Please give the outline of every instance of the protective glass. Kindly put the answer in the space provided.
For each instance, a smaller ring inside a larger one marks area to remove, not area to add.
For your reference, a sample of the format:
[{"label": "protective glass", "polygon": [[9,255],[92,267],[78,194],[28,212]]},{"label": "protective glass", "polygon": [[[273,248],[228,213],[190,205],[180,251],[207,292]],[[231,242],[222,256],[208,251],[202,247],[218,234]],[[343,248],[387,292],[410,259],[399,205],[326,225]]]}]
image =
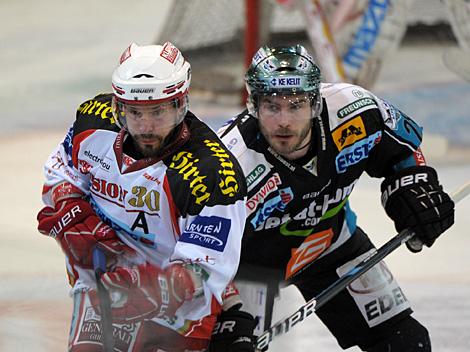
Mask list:
[{"label": "protective glass", "polygon": [[171,101],[164,102],[156,104],[136,104],[126,103],[118,101],[116,105],[118,115],[121,122],[125,126],[129,123],[136,125],[151,125],[157,128],[165,129],[174,127],[182,121],[186,112],[187,98],[183,98],[180,100],[176,99]]},{"label": "protective glass", "polygon": [[318,94],[307,93],[296,95],[286,95],[275,93],[264,95],[259,95],[257,104],[258,110],[258,117],[263,119],[288,118],[294,120],[307,120],[311,119],[319,114],[321,108],[320,105],[320,98]]}]

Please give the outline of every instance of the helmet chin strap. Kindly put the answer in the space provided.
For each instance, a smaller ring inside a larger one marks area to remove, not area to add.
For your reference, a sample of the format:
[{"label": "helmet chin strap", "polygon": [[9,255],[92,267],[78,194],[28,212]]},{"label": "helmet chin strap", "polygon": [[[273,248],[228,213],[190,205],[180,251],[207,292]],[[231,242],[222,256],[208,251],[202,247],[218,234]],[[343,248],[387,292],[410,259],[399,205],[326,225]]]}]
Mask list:
[{"label": "helmet chin strap", "polygon": [[310,136],[307,142],[302,146],[296,149],[295,150],[295,151],[299,151],[302,150],[307,147],[310,146],[312,139],[313,135],[312,130],[313,125],[312,123],[310,130]]},{"label": "helmet chin strap", "polygon": [[310,126],[310,137],[307,142],[302,146],[294,150],[294,151],[298,152],[298,151],[306,148],[312,143],[313,133],[312,129],[313,127],[313,119],[312,117],[312,122]]},{"label": "helmet chin strap", "polygon": [[308,142],[304,145],[296,149],[295,150],[295,151],[299,151],[302,150],[307,147],[310,146],[311,142],[311,137]]},{"label": "helmet chin strap", "polygon": [[301,147],[297,148],[297,149],[294,150],[297,151],[298,151],[303,149],[310,145],[311,141],[309,140],[306,144]]}]

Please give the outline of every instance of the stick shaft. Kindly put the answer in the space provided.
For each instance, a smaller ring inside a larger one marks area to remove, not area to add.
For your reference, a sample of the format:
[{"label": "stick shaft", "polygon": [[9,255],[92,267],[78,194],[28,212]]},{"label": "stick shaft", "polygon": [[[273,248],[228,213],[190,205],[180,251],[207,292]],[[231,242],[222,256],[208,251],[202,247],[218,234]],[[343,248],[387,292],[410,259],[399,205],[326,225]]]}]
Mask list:
[{"label": "stick shaft", "polygon": [[[323,306],[346,287],[404,243],[412,238],[414,234],[406,228],[399,233],[377,250],[373,252],[345,274],[315,297],[302,306],[292,314],[280,320],[258,337],[256,343],[256,348],[262,350],[268,347],[270,342],[275,338],[288,332],[297,324]],[[458,189],[450,194],[452,199],[456,204],[470,193],[470,180]]]},{"label": "stick shaft", "polygon": [[114,350],[113,328],[112,321],[110,298],[107,291],[100,280],[101,276],[106,270],[106,257],[102,251],[97,247],[93,251],[93,262],[100,308],[101,323],[103,350],[106,352],[113,352]]}]

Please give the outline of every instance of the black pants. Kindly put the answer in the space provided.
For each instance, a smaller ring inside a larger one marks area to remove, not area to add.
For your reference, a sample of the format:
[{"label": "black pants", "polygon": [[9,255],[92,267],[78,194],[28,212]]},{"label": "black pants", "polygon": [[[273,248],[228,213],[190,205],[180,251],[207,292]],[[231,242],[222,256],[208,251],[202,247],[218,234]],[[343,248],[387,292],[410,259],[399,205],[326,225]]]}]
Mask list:
[{"label": "black pants", "polygon": [[[412,311],[404,294],[385,265],[381,263],[352,283],[349,287],[338,294],[316,312],[318,316],[336,338],[340,346],[345,349],[356,345],[365,350],[390,337],[401,323],[413,320],[410,316]],[[337,280],[340,276],[338,268],[368,252],[374,247],[367,235],[358,227],[353,236],[337,249],[327,255],[318,259],[298,276],[291,280],[288,284],[294,284],[300,291],[306,301],[316,296]],[[261,280],[267,283],[271,293],[268,297],[266,311],[265,329],[271,325],[272,310],[274,298],[278,291],[278,284],[286,284],[282,282],[282,275],[279,271],[242,266],[237,277],[257,281]],[[293,311],[299,307],[291,307]],[[343,273],[349,269],[345,268]]]}]

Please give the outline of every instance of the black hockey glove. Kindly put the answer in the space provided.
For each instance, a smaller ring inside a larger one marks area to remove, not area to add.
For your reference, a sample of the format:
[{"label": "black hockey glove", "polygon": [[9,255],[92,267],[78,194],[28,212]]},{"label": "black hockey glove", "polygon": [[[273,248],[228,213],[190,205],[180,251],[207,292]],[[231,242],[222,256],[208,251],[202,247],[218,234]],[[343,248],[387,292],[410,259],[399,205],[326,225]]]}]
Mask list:
[{"label": "black hockey glove", "polygon": [[256,325],[256,321],[251,314],[233,308],[222,312],[219,316],[212,333],[212,336],[208,351],[211,352],[255,352],[255,339],[253,332]]},{"label": "black hockey glove", "polygon": [[[394,221],[396,230],[400,232],[407,227],[414,232],[416,236],[428,247],[432,245],[438,237],[454,223],[454,203],[439,183],[436,171],[432,168],[427,166],[417,166],[404,169],[391,176],[386,178],[381,185],[382,197],[382,203],[389,217]],[[415,249],[407,242],[407,247],[414,253],[421,249]]]}]

